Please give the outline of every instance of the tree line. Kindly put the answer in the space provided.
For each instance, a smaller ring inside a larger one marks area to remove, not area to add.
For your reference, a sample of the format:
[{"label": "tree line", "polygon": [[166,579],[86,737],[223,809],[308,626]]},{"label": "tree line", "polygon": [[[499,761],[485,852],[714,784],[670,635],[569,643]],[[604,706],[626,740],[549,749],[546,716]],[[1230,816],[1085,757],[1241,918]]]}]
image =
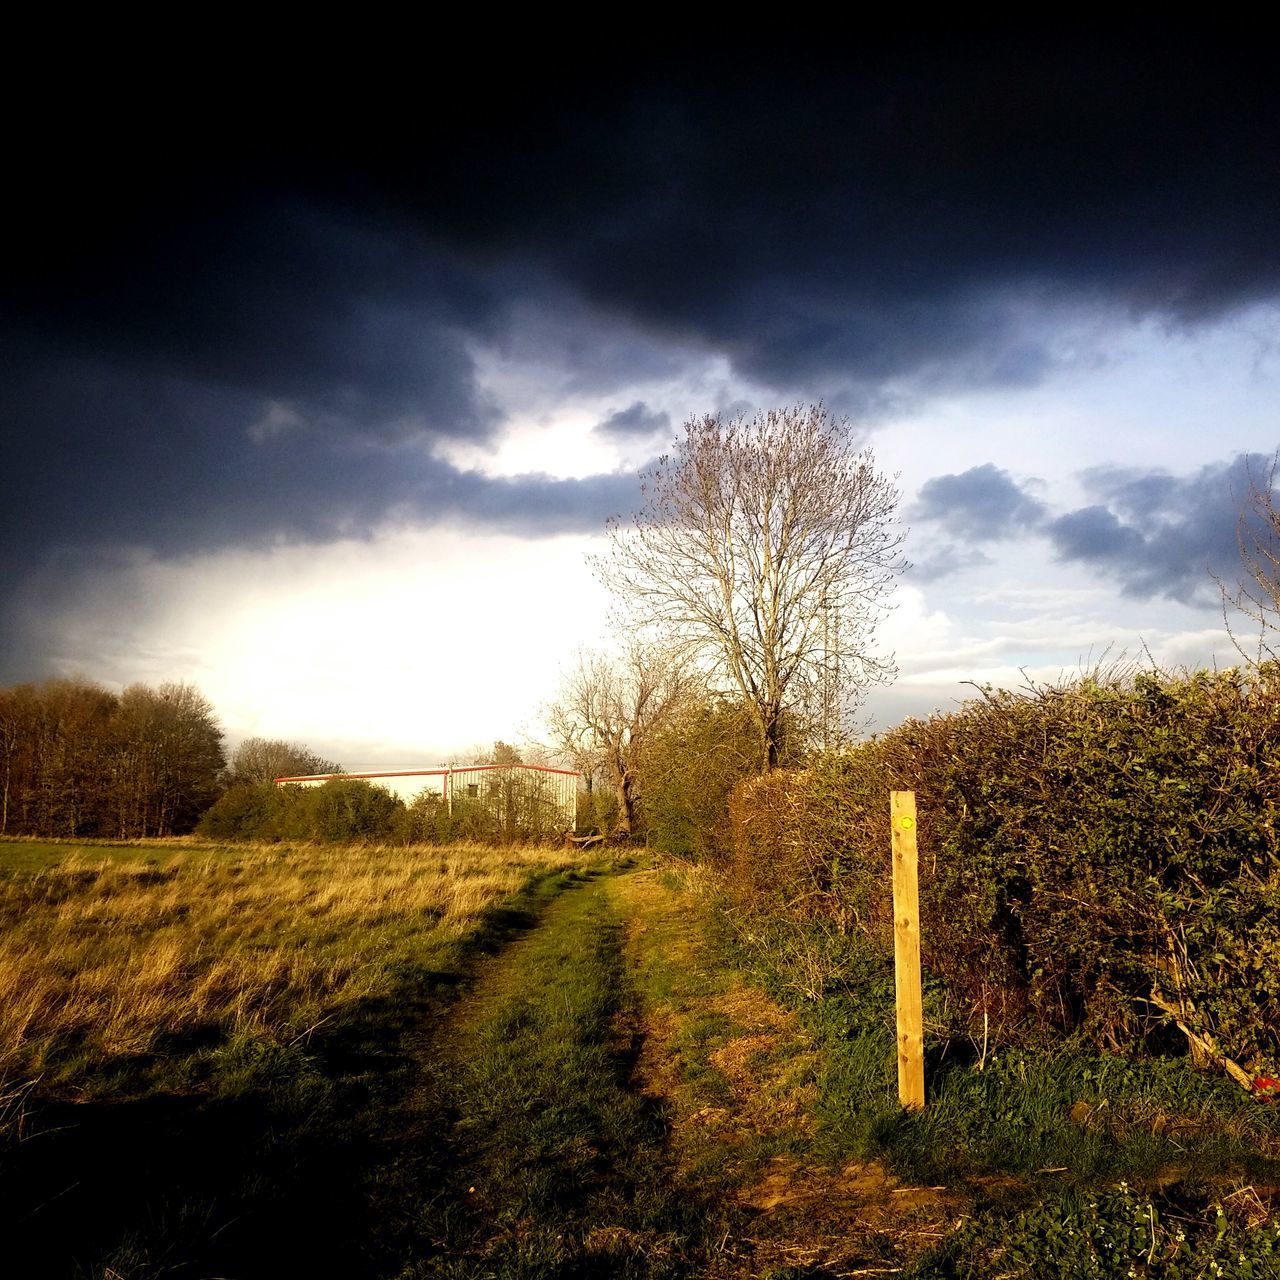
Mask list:
[{"label": "tree line", "polygon": [[194,686],[180,682],[151,687],[136,683],[118,694],[92,681],[73,677],[0,689],[0,834],[126,838],[164,836],[188,831],[220,792],[225,761],[222,733],[209,702]]},{"label": "tree line", "polygon": [[228,758],[213,706],[191,683],[133,684],[118,694],[91,680],[76,676],[0,688],[0,835],[135,839],[188,833],[229,788],[271,783],[277,775],[340,772],[341,766],[296,743],[256,737],[244,740]]}]

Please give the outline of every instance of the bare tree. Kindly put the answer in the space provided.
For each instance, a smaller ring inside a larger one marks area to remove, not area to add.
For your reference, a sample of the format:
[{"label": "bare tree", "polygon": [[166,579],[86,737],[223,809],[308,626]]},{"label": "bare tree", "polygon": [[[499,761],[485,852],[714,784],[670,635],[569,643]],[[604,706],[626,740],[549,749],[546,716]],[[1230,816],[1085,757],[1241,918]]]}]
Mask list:
[{"label": "bare tree", "polygon": [[558,745],[584,774],[603,773],[614,790],[618,810],[614,834],[631,835],[636,826],[637,768],[640,753],[649,734],[668,720],[696,684],[684,664],[670,655],[632,640],[617,658],[594,652],[580,652],[575,666],[565,676],[558,700],[547,709],[547,720]]},{"label": "bare tree", "polygon": [[[1247,661],[1257,662],[1276,656],[1274,636],[1280,632],[1280,514],[1275,493],[1275,483],[1280,457],[1280,452],[1259,470],[1249,459],[1248,487],[1237,522],[1237,537],[1241,561],[1241,577],[1232,583],[1214,575],[1222,596],[1224,620],[1235,647]],[[1233,611],[1249,620],[1256,629],[1256,639],[1246,647],[1239,625],[1233,624],[1231,617]]]},{"label": "bare tree", "polygon": [[307,747],[295,742],[252,737],[244,740],[233,752],[227,772],[229,783],[233,785],[273,782],[277,777],[343,772],[341,765],[323,758]]},{"label": "bare tree", "polygon": [[611,524],[611,554],[597,563],[602,579],[616,592],[635,623],[653,624],[714,670],[750,707],[760,735],[762,768],[777,766],[787,716],[850,704],[865,685],[892,677],[893,659],[872,654],[869,641],[893,580],[904,566],[899,552],[905,534],[893,523],[899,496],[893,479],[878,472],[870,449],[855,450],[847,420],[833,418],[821,403],[726,419],[714,414],[687,422],[674,450],[642,476],[644,504],[629,524]]}]

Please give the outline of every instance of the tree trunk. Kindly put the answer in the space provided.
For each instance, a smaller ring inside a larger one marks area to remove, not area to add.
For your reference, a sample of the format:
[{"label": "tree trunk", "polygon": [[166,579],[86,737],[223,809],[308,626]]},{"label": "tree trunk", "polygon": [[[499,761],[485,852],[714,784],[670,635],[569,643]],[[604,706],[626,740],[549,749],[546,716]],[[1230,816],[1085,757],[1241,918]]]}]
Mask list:
[{"label": "tree trunk", "polygon": [[774,706],[765,706],[759,710],[760,725],[763,743],[762,752],[763,773],[769,773],[776,769],[780,761],[782,719],[781,708]]},{"label": "tree trunk", "polygon": [[634,799],[631,788],[630,780],[624,772],[618,772],[615,779],[615,792],[618,805],[618,815],[613,832],[618,835],[630,836],[633,832],[634,820]]}]

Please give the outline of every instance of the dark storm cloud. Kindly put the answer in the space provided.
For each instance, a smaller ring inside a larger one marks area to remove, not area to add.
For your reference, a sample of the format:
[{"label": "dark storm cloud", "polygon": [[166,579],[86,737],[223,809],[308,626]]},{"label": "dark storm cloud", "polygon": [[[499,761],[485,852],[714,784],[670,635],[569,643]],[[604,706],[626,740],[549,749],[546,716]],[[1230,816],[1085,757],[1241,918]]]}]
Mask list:
[{"label": "dark storm cloud", "polygon": [[8,553],[46,545],[127,544],[179,555],[226,546],[366,535],[389,518],[428,522],[447,519],[531,535],[601,528],[605,518],[630,503],[637,487],[634,476],[603,475],[578,482],[539,477],[489,478],[454,467],[430,453],[419,436],[395,439],[350,432],[322,417],[280,415],[274,427],[270,410],[256,395],[164,377],[131,375],[93,364],[64,361],[35,367],[0,408],[6,418],[25,424],[6,449],[10,465],[0,472],[0,531]]},{"label": "dark storm cloud", "polygon": [[[376,220],[412,230],[456,266],[446,310],[468,335],[484,334],[493,316],[485,279],[553,300],[566,294],[632,321],[651,334],[729,356],[738,370],[780,388],[904,377],[1026,385],[1062,359],[1048,334],[1031,333],[1026,304],[1069,307],[1082,301],[1191,324],[1275,292],[1280,281],[1280,171],[1275,164],[1280,89],[1265,49],[1202,31],[1184,35],[1141,28],[1088,35],[864,38],[855,49],[796,48],[620,54],[594,67],[555,53],[486,74],[482,87],[387,70],[378,91],[355,99],[267,86],[241,109],[214,94],[206,107],[179,93],[183,146],[145,98],[120,106],[120,77],[95,98],[91,79],[82,92],[95,108],[53,164],[47,139],[33,139],[27,163],[40,171],[15,210],[31,241],[14,271],[26,297],[71,302],[91,283],[114,294],[141,263],[216,259],[218,272],[196,271],[195,306],[246,281],[243,255],[220,242],[221,230],[266,202],[300,198],[362,224]],[[313,277],[277,235],[257,259],[268,292],[286,276],[303,295],[304,325],[373,277],[413,279],[412,262],[335,244],[330,268]],[[66,232],[97,180],[113,193]],[[129,296],[154,315],[156,291],[142,285]],[[247,313],[250,332],[273,312]]]},{"label": "dark storm cloud", "polygon": [[1081,299],[1190,324],[1275,292],[1280,273],[1277,245],[1276,83],[1263,51],[1224,46],[1205,33],[1186,39],[1147,30],[1130,40],[1056,35],[1041,42],[993,37],[866,43],[858,53],[735,55],[733,68],[662,59],[642,82],[612,73],[613,84],[586,79],[573,103],[542,102],[521,134],[520,153],[462,157],[446,146],[445,165],[460,177],[457,200],[428,214],[434,226],[487,249],[515,246],[586,295],[666,333],[725,352],[740,371],[787,387],[837,374],[871,380],[917,374],[1023,385],[1060,359],[1048,338],[1029,335],[1024,301],[1067,306]]},{"label": "dark storm cloud", "polygon": [[[320,86],[309,63],[293,83],[284,57],[236,78],[230,65],[133,65],[117,51],[44,73],[39,96],[17,75],[6,81],[8,227],[0,252],[1,409],[9,444],[0,473],[0,529],[10,582],[47,551],[133,544],[161,554],[364,533],[392,516],[545,532],[591,527],[629,483],[609,475],[581,482],[483,480],[440,463],[432,447],[448,438],[485,442],[500,424],[477,373],[479,352],[542,365],[553,385],[630,398],[636,378],[680,373],[671,351],[720,360],[779,394],[873,407],[900,386],[1029,385],[1066,357],[1053,335],[1058,317],[1094,307],[1192,325],[1279,290],[1280,169],[1275,165],[1279,88],[1267,50],[1143,30],[1130,39],[865,39],[855,50],[651,50],[584,66],[576,54],[540,52],[512,66],[459,64],[460,79],[424,71],[420,50],[376,49],[377,87]],[[1173,498],[1132,478],[1099,488],[1096,513],[1061,517],[1052,535],[1062,555],[1104,565],[1134,590],[1170,590],[1185,577],[1197,534]],[[1032,526],[1036,499],[982,509],[978,490],[1001,497],[994,469],[928,495],[971,538]],[[1174,534],[1139,555],[1153,521]]]},{"label": "dark storm cloud", "polygon": [[973,541],[993,540],[1014,536],[1041,523],[1047,514],[1044,504],[1026,492],[1004,471],[989,463],[961,473],[936,477],[924,483],[910,515],[912,519],[931,521],[951,533]]},{"label": "dark storm cloud", "polygon": [[25,343],[80,356],[124,376],[180,380],[227,394],[289,402],[307,418],[339,433],[393,438],[424,431],[446,435],[483,436],[497,418],[477,388],[469,344],[486,339],[496,322],[501,303],[476,272],[465,269],[450,254],[394,227],[363,223],[294,199],[232,210],[223,222],[169,229],[135,259],[101,266],[96,272],[31,300],[22,326]]},{"label": "dark storm cloud", "polygon": [[670,417],[666,412],[652,410],[642,401],[636,401],[626,408],[615,412],[596,425],[595,430],[603,435],[622,442],[642,441],[670,428]]}]

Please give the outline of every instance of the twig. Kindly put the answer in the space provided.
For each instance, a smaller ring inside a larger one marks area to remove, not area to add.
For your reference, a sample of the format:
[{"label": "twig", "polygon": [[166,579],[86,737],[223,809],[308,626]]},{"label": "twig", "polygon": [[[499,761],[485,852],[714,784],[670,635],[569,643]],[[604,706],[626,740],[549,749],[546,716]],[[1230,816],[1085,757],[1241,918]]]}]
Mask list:
[{"label": "twig", "polygon": [[1147,1001],[1167,1014],[1193,1047],[1197,1048],[1226,1072],[1244,1091],[1252,1093],[1253,1079],[1235,1062],[1222,1053],[1209,1035],[1198,1033],[1190,1029],[1179,1015],[1179,1010],[1164,999],[1154,986]]},{"label": "twig", "polygon": [[309,1042],[311,1035],[320,1027],[334,1018],[335,1014],[330,1014],[323,1017],[302,1032],[289,1042],[288,1048],[296,1045],[301,1041],[305,1040]]},{"label": "twig", "polygon": [[32,1218],[46,1207],[75,1189],[81,1185],[81,1180],[77,1180],[41,1203],[17,1221],[19,1225],[26,1222]]}]

